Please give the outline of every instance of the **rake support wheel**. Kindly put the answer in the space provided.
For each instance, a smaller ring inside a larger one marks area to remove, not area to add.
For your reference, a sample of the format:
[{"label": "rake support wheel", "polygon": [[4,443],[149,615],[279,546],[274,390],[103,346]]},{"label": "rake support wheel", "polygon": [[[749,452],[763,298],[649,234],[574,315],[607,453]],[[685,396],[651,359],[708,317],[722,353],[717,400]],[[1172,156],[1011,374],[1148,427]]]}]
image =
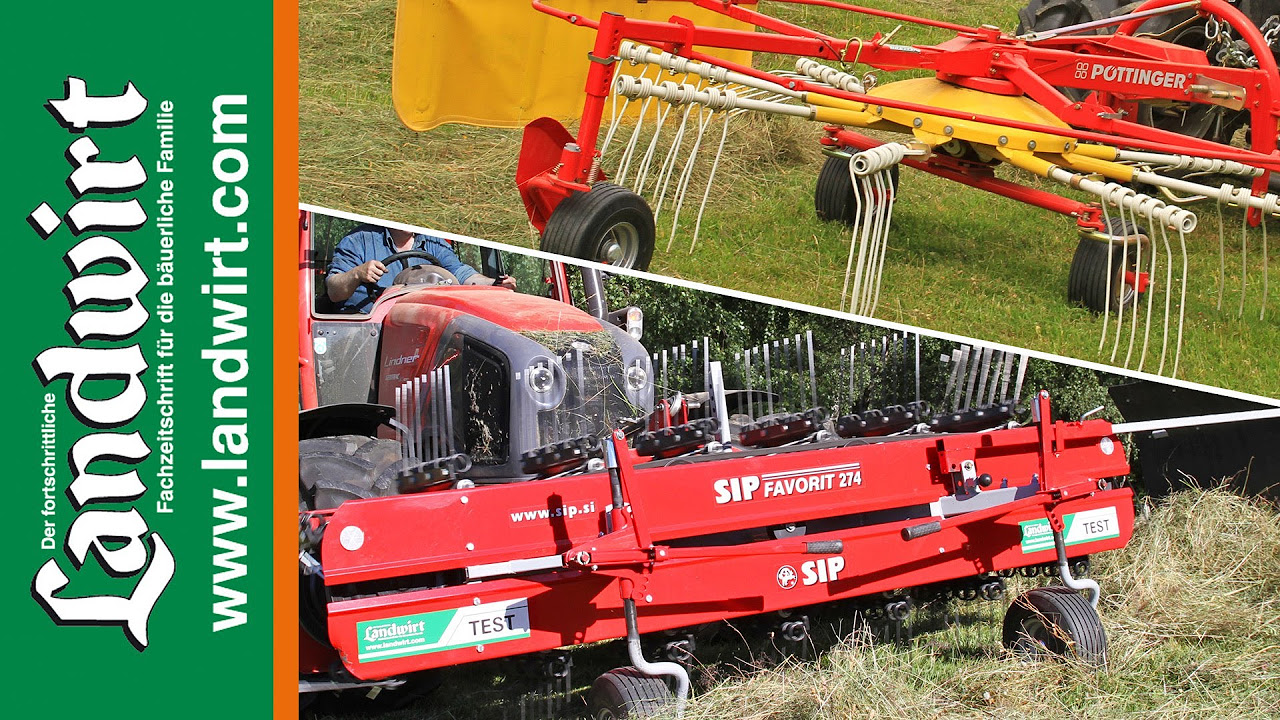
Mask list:
[{"label": "rake support wheel", "polygon": [[1006,613],[1003,625],[1003,645],[1014,654],[1027,659],[1070,658],[1095,667],[1105,666],[1107,657],[1105,633],[1097,612],[1081,594],[1061,586],[1035,588],[1018,597]]},{"label": "rake support wheel", "polygon": [[627,268],[646,270],[651,262],[655,244],[655,226],[652,212],[642,197],[627,189],[611,183],[602,182],[594,185],[591,191],[572,195],[560,203],[552,213],[543,231],[540,248],[544,251]]},{"label": "rake support wheel", "polygon": [[[821,221],[838,221],[851,227],[854,223],[858,202],[855,198],[855,189],[850,173],[849,158],[838,156],[828,156],[820,170],[814,195],[816,215]],[[896,194],[899,183],[899,168],[895,164],[890,171],[894,193]]]},{"label": "rake support wheel", "polygon": [[[1094,312],[1117,311],[1122,305],[1127,308],[1134,305],[1140,294],[1133,280],[1139,277],[1137,243],[1147,243],[1146,231],[1141,227],[1111,217],[1106,233],[1082,234],[1073,258],[1068,279],[1068,300],[1078,302]],[[1118,240],[1126,236],[1131,237],[1126,258],[1124,243]],[[1107,300],[1109,269],[1110,273],[1110,301]]]},{"label": "rake support wheel", "polygon": [[630,666],[610,670],[598,677],[592,685],[587,698],[590,717],[596,720],[608,720],[653,717],[668,704],[674,701],[674,697],[667,685],[661,678],[645,675]]}]

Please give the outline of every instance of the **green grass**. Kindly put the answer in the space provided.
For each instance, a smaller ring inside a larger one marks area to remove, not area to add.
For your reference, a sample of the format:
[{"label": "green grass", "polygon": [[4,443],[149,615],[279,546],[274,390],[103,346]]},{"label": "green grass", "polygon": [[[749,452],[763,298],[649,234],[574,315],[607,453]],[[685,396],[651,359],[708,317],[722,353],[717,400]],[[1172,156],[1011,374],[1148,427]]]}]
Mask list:
[{"label": "green grass", "polygon": [[688,718],[706,718],[989,717],[1274,717],[1280,710],[1280,670],[1275,663],[1280,647],[1280,578],[1274,570],[1280,558],[1280,518],[1273,508],[1220,491],[1187,491],[1160,503],[1136,528],[1133,542],[1123,550],[1096,556],[1093,573],[1104,591],[1100,609],[1109,642],[1109,665],[1104,673],[1068,663],[1018,663],[1000,652],[998,623],[980,621],[923,634],[904,646],[852,640],[817,662],[791,665],[725,681],[693,702]]},{"label": "green grass", "polygon": [[[530,247],[538,244],[513,185],[520,132],[447,125],[425,133],[409,132],[395,117],[389,93],[395,2],[371,0],[356,10],[338,0],[302,0],[300,7],[300,183],[304,202]],[[903,172],[877,317],[1109,364],[1112,355],[1098,352],[1101,317],[1066,302],[1066,274],[1078,239],[1072,220],[917,172]],[[695,251],[689,252],[690,227],[680,229],[669,253],[662,234],[652,269],[658,273],[825,307],[839,306],[849,239],[845,228],[815,220],[811,197],[819,163],[819,126],[805,122],[744,117],[735,122]],[[1192,236],[1185,336],[1179,378],[1272,396],[1280,386],[1280,250],[1271,252],[1270,272],[1277,280],[1263,321],[1258,318],[1261,294],[1260,234],[1255,230],[1249,242],[1248,292],[1243,318],[1236,315],[1240,294],[1239,215],[1228,217],[1226,292],[1219,312],[1217,222],[1213,210],[1201,208],[1201,228]],[[991,22],[1012,30],[1018,3],[1004,0],[895,3],[894,10],[973,24]],[[766,9],[845,38],[892,30],[893,22],[857,21],[822,10],[764,4]],[[935,42],[948,33],[906,26],[893,40],[902,43]],[[774,68],[781,61],[760,56],[757,65]],[[1154,371],[1158,348],[1143,370]]]}]

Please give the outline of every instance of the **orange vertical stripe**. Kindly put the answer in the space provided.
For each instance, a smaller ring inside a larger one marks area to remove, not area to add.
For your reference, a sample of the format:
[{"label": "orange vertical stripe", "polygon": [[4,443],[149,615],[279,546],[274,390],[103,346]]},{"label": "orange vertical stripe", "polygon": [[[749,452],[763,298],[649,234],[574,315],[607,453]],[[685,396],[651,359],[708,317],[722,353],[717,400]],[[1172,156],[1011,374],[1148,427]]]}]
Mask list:
[{"label": "orange vertical stripe", "polygon": [[273,596],[274,718],[293,718],[298,716],[297,678],[298,640],[296,563],[297,407],[297,300],[297,266],[298,158],[298,6],[293,0],[274,1],[274,150],[274,299],[275,307],[273,363],[274,466],[274,591]]}]

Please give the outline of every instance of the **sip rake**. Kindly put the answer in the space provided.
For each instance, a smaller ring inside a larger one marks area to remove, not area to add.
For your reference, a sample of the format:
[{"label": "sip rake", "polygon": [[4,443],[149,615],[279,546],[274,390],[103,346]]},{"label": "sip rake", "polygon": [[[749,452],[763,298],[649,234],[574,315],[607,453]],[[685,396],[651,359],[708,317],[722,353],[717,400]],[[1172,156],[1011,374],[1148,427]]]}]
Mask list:
[{"label": "sip rake", "polygon": [[[825,161],[814,199],[819,218],[843,221],[853,228],[840,307],[871,316],[877,307],[901,165],[1073,217],[1082,235],[1068,278],[1068,296],[1103,315],[1099,349],[1112,363],[1176,376],[1179,364],[1188,284],[1187,241],[1200,219],[1187,205],[1204,200],[1219,206],[1219,305],[1226,287],[1223,207],[1240,208],[1245,226],[1280,214],[1280,197],[1269,191],[1271,174],[1279,169],[1280,78],[1268,40],[1241,12],[1222,0],[1151,0],[1125,16],[1013,37],[989,25],[976,28],[824,0],[781,0],[955,32],[955,37],[937,45],[898,45],[890,42],[897,30],[866,39],[840,38],[771,17],[735,0],[682,0],[757,27],[755,31],[700,27],[675,16],[668,22],[639,21],[609,12],[594,20],[533,0],[534,8],[595,32],[583,111],[576,138],[556,121],[542,117],[526,126],[517,175],[518,188],[545,250],[610,263],[646,267],[653,252],[658,219],[669,231],[668,248],[694,204],[697,208],[690,243],[692,253],[732,119],[746,112],[802,118],[823,124]],[[1190,10],[1235,33],[1251,53],[1244,67],[1214,66],[1203,52],[1134,33],[1149,18]],[[1209,105],[1248,116],[1250,148],[1236,147],[1143,124],[1155,107],[1161,112]],[[715,57],[714,48],[795,55],[795,68],[768,72]],[[1088,203],[995,175],[999,164],[1007,164],[1092,198]],[[934,75],[879,83],[874,73],[855,74],[856,65],[883,72],[928,70]],[[1265,222],[1261,246],[1261,318],[1270,295]],[[705,186],[694,188],[694,162],[714,151]],[[1244,314],[1250,250],[1244,235],[1239,313]],[[1099,27],[1115,27],[1112,35],[1080,35]],[[865,131],[905,136],[886,143]],[[624,118],[636,118],[627,135]]]}]

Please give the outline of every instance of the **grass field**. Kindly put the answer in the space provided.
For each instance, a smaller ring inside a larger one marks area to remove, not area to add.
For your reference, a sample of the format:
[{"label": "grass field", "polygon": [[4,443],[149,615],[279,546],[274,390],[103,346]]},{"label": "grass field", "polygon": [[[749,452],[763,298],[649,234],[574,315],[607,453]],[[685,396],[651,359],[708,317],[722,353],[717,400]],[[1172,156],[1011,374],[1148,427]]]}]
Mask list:
[{"label": "grass field", "polygon": [[1280,600],[1280,576],[1274,571],[1280,558],[1280,518],[1273,509],[1219,491],[1181,493],[1154,508],[1125,550],[1097,556],[1093,572],[1104,590],[1099,610],[1108,634],[1110,662],[1104,673],[1065,663],[1018,663],[999,651],[999,626],[993,621],[954,626],[923,634],[907,645],[848,643],[816,663],[795,665],[719,684],[692,704],[691,718],[720,718],[981,717],[1275,717],[1280,711]]},{"label": "grass field", "polygon": [[[1099,611],[1107,633],[1110,660],[1105,672],[1057,661],[1026,663],[1008,656],[1001,648],[1000,621],[1006,603],[951,603],[942,608],[915,611],[909,620],[915,636],[897,643],[854,634],[814,661],[757,662],[744,670],[714,664],[695,673],[696,693],[685,716],[688,720],[769,720],[871,718],[1137,718],[1190,717],[1271,718],[1280,713],[1280,516],[1275,507],[1219,490],[1180,492],[1144,510],[1128,548],[1095,556],[1091,574],[1102,586]],[[510,678],[487,682],[474,672],[452,674],[442,687],[410,708],[384,716],[385,720],[525,717],[513,699]],[[575,685],[587,686],[596,674],[622,662],[624,649],[616,643],[575,652]],[[1010,593],[1028,589],[1034,580],[1010,580]],[[348,713],[321,712],[321,718],[350,718]]]},{"label": "grass field", "polygon": [[[513,185],[521,132],[454,126],[417,134],[401,126],[392,109],[390,83],[395,1],[370,0],[357,7],[336,0],[300,0],[300,176],[302,201],[524,246],[538,244]],[[1077,238],[1072,220],[909,170],[903,172],[877,317],[1100,362],[1111,362],[1111,353],[1098,353],[1101,317],[1066,303],[1066,276]],[[817,124],[744,118],[734,124],[695,251],[689,252],[689,230],[681,230],[669,252],[661,235],[652,270],[664,274],[826,307],[838,307],[850,237],[844,227],[814,219],[812,193],[820,161]],[[1280,251],[1271,253],[1270,271],[1275,280],[1265,319],[1259,319],[1262,273],[1259,232],[1249,238],[1248,288],[1243,318],[1236,313],[1240,298],[1240,224],[1234,210],[1227,216],[1227,283],[1219,312],[1217,219],[1213,209],[1204,208],[1191,247],[1185,340],[1178,377],[1274,397],[1280,387]],[[1011,31],[1016,21],[1017,0],[895,2],[893,10],[973,24],[993,23]],[[844,38],[891,30],[892,23],[855,22],[822,10],[762,3],[762,7]],[[939,41],[946,35],[906,26],[893,41],[906,44]],[[757,57],[759,67],[777,66],[770,57]]]}]

